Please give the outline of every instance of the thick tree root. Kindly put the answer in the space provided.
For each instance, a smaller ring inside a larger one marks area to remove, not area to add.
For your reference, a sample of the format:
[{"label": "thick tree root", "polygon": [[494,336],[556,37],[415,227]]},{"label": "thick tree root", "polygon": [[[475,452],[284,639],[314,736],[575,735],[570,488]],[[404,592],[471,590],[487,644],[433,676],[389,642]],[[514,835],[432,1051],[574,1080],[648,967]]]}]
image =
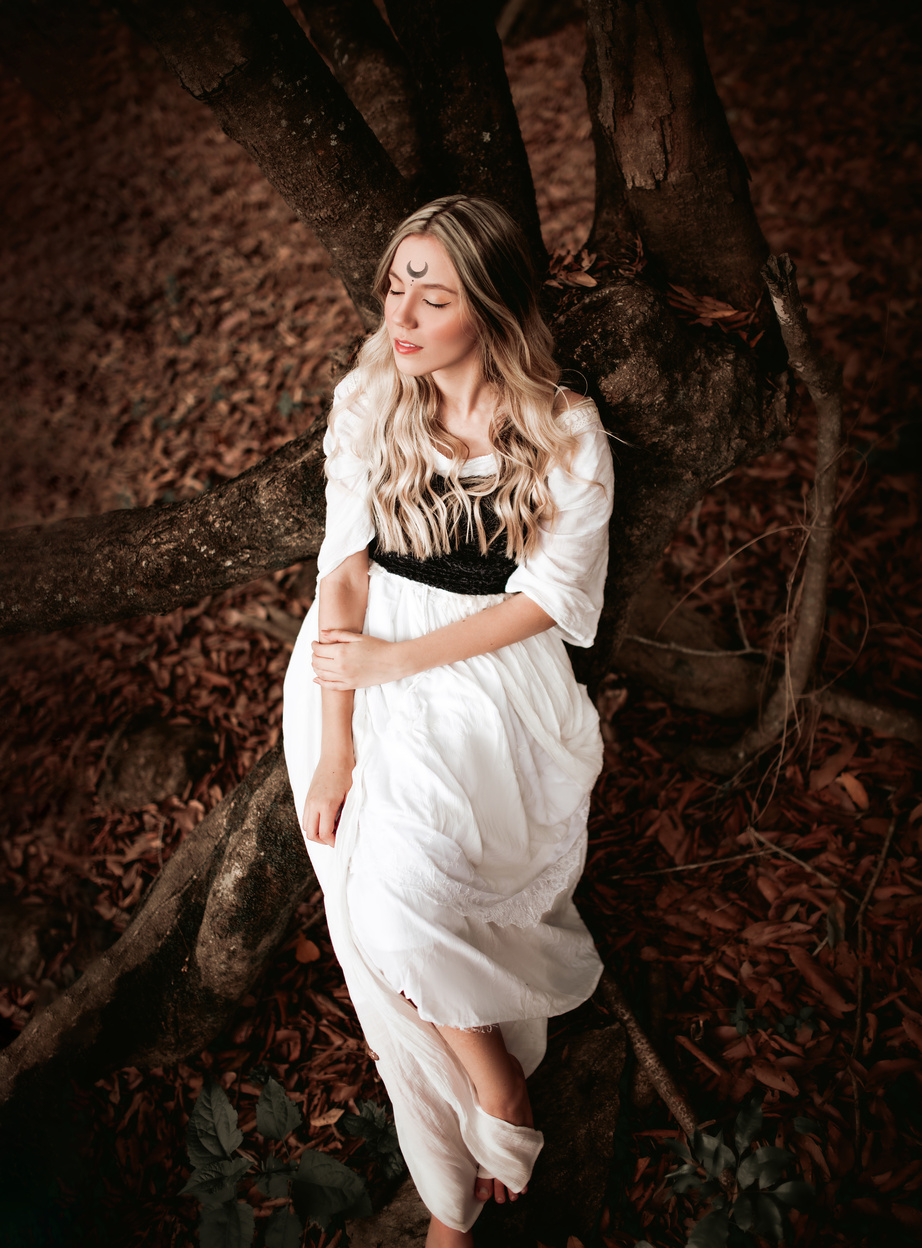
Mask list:
[{"label": "thick tree root", "polygon": [[273,748],[229,797],[225,798],[172,855],[125,933],[75,983],[33,1018],[18,1038],[0,1053],[0,1122],[18,1119],[35,1092],[64,1084],[71,1077],[90,1079],[127,1064],[150,1066],[172,1063],[203,1045],[217,1032],[280,940],[302,895],[316,883],[301,842],[280,746]]}]

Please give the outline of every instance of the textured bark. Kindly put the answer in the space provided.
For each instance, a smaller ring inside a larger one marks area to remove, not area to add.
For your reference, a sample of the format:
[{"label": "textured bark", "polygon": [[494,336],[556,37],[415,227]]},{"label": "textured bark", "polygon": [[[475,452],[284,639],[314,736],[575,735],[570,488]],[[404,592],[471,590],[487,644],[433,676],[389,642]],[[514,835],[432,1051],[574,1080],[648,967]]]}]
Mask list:
[{"label": "textured bark", "polygon": [[[596,381],[603,417],[610,430],[629,444],[613,443],[618,481],[606,609],[594,656],[597,672],[607,669],[613,646],[621,644],[631,600],[652,571],[680,519],[715,480],[765,450],[787,427],[786,392],[777,393],[762,379],[751,351],[679,323],[665,301],[640,282],[620,281],[608,287],[562,293],[551,311],[562,360]],[[114,512],[95,518],[9,532],[0,539],[0,572],[3,578],[2,631],[43,630],[170,609],[315,554],[322,534],[323,508],[317,435],[296,440],[247,473],[192,502],[171,507]]]},{"label": "textured bark", "polygon": [[[604,1202],[614,1150],[614,1132],[620,1107],[619,1084],[626,1057],[626,1035],[621,1025],[612,1023],[600,1029],[585,1031],[550,1044],[547,1057],[529,1082],[529,1091],[537,1122],[546,1135],[546,1144],[538,1159],[527,1197],[502,1208],[489,1201],[475,1225],[474,1237],[478,1248],[533,1248],[537,1241],[551,1248],[565,1248],[571,1235],[588,1244]],[[407,1180],[387,1207],[373,1217],[349,1224],[350,1248],[423,1248],[429,1219],[411,1181]]]},{"label": "textured bark", "polygon": [[0,1099],[3,1129],[12,1132],[41,1089],[58,1088],[71,1078],[89,1080],[128,1064],[152,1066],[174,1062],[205,1044],[220,1028],[277,945],[302,894],[315,883],[307,855],[303,852],[281,750],[277,745],[229,797],[220,803],[171,856],[124,934],[74,984],[34,1017],[16,1040],[0,1053]]},{"label": "textured bark", "polygon": [[116,511],[97,516],[11,530],[0,535],[0,634],[51,630],[73,625],[106,622],[139,614],[162,613],[297,562],[317,552],[323,533],[324,503],[319,429],[292,441],[245,473],[191,501],[169,506]]},{"label": "textured bark", "polygon": [[612,190],[616,171],[620,170],[625,203],[643,240],[644,250],[671,282],[723,299],[737,307],[755,307],[763,291],[760,269],[769,252],[751,207],[746,166],[733,140],[709,70],[693,0],[585,0],[590,34],[586,54],[596,62],[587,69],[587,81],[599,84],[597,93],[590,89],[591,116],[597,153],[601,150],[594,243],[604,250],[616,248],[620,219],[610,208],[623,192]]},{"label": "textured bark", "polygon": [[245,148],[289,205],[316,232],[367,328],[378,323],[381,311],[370,293],[380,249],[394,227],[415,206],[414,195],[371,130],[281,0],[120,0],[120,11],[156,46],[187,91],[210,107],[224,130]]},{"label": "textured bark", "polygon": [[330,63],[336,77],[404,176],[416,187],[422,163],[419,103],[416,90],[405,56],[372,0],[300,0],[300,8],[309,25],[312,41]]},{"label": "textured bark", "polygon": [[545,255],[531,174],[505,71],[501,45],[485,0],[435,4],[430,0],[387,0],[388,15],[417,81],[428,124],[426,157],[428,183],[438,195],[456,191],[490,197],[507,208],[526,233],[539,269],[543,267]]},{"label": "textured bark", "polygon": [[617,484],[612,524],[606,603],[588,674],[586,658],[578,659],[582,674],[597,679],[604,673],[623,637],[633,597],[649,577],[684,513],[718,480],[738,465],[764,452],[790,428],[789,393],[764,378],[751,351],[726,339],[718,339],[678,321],[664,299],[640,281],[622,280],[597,289],[562,292],[552,318],[560,359],[593,380],[606,426],[623,441],[613,443]]}]

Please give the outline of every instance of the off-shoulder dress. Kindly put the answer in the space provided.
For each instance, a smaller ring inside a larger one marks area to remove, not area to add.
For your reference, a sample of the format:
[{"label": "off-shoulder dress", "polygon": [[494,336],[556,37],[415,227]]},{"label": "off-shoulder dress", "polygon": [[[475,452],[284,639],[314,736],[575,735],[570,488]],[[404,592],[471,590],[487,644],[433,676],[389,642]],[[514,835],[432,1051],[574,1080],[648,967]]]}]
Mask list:
[{"label": "off-shoulder dress", "polygon": [[[589,795],[601,765],[602,747],[596,710],[574,675],[563,643],[590,646],[602,607],[613,483],[610,449],[594,403],[585,399],[560,416],[579,441],[570,468],[555,467],[548,479],[559,512],[532,556],[514,568],[499,593],[457,592],[370,564],[365,633],[394,641],[421,635],[522,592],[556,621],[547,632],[489,653],[355,693],[353,724],[356,767],[333,847],[305,842],[324,895],[330,935],[363,1030],[391,1099],[402,1151],[424,1204],[446,1225],[466,1231],[482,1207],[472,1193],[477,1169],[521,1191],[544,1141],[539,1131],[500,1122],[479,1108],[471,1081],[432,1023],[467,1029],[500,1024],[507,1047],[531,1074],[545,1053],[547,1019],[572,1009],[591,996],[603,968],[571,898],[585,862]],[[354,449],[364,416],[359,402],[340,410],[323,444],[330,460],[325,538],[318,559],[318,593],[299,634],[285,680],[283,729],[286,759],[299,820],[321,747],[321,698],[310,666],[324,579],[348,556],[374,543],[366,467]],[[462,478],[489,476],[492,456],[467,460]],[[355,377],[348,377],[337,391],[337,402],[348,399]]]}]

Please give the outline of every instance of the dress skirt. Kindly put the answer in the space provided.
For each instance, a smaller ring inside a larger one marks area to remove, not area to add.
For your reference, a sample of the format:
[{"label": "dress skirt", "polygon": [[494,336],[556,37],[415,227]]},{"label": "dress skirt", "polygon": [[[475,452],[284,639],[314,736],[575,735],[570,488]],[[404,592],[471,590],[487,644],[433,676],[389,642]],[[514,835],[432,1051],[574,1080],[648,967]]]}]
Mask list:
[{"label": "dress skirt", "polygon": [[[356,767],[333,847],[306,843],[325,901],[331,938],[358,1016],[392,1102],[402,1151],[424,1204],[446,1225],[466,1231],[483,1205],[472,1195],[477,1169],[521,1191],[543,1141],[540,1132],[500,1122],[479,1108],[471,1081],[432,1023],[467,1029],[500,1024],[507,1046],[530,1074],[544,1054],[547,1018],[575,1008],[592,994],[603,967],[571,899],[585,861],[588,799],[601,765],[602,746],[596,710],[573,674],[562,640],[552,630],[485,655],[356,692],[353,725]],[[392,574],[371,563],[365,633],[393,641],[417,637],[504,600],[508,595],[457,594]],[[299,820],[320,751],[321,700],[311,667],[311,641],[317,639],[318,605],[316,600],[302,627],[285,680],[284,750]]]}]

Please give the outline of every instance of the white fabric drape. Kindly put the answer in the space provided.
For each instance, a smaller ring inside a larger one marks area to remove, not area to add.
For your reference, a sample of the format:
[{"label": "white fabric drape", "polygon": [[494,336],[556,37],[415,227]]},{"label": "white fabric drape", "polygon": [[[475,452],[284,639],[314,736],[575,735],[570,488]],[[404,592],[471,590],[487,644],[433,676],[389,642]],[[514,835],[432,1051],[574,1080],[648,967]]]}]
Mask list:
[{"label": "white fabric drape", "polygon": [[[480,1110],[470,1080],[432,1023],[467,1028],[499,1023],[508,1046],[530,1074],[544,1054],[547,1018],[571,1009],[592,994],[602,967],[571,899],[585,860],[587,800],[602,761],[596,710],[573,677],[562,639],[590,645],[601,606],[612,482],[610,453],[595,408],[587,401],[565,417],[579,437],[579,450],[569,473],[558,469],[549,481],[561,513],[535,557],[514,571],[505,594],[474,597],[432,588],[371,566],[365,632],[391,641],[415,637],[501,601],[512,592],[525,592],[554,617],[558,627],[495,652],[356,693],[353,720],[356,766],[334,847],[306,844],[325,898],[329,929],[354,1005],[393,1105],[401,1147],[423,1202],[442,1222],[468,1230],[482,1206],[472,1195],[477,1167],[518,1191],[525,1184],[542,1143],[541,1132],[500,1122]],[[310,665],[324,578],[348,555],[367,546],[373,534],[365,489],[368,474],[350,446],[362,414],[344,409],[336,420],[337,453],[327,486],[327,535],[320,553],[318,595],[299,636],[285,682],[284,734],[286,759],[299,818],[320,750],[320,696]],[[485,458],[469,461],[466,473],[483,475]]]}]

